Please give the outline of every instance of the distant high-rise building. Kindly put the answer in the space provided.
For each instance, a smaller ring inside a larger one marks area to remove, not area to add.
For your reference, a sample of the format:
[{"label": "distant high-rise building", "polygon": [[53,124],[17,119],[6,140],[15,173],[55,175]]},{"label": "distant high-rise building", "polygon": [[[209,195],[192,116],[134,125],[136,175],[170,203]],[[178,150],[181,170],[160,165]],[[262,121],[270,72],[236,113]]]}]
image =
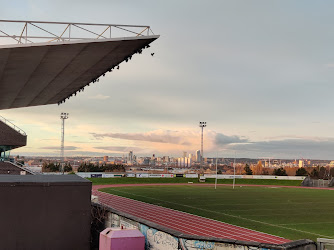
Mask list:
[{"label": "distant high-rise building", "polygon": [[129,158],[128,156],[129,163],[132,163],[133,161],[133,151],[130,151],[129,154]]},{"label": "distant high-rise building", "polygon": [[188,167],[190,168],[192,164],[192,160],[190,156],[188,159]]},{"label": "distant high-rise building", "polygon": [[201,161],[201,157],[200,150],[197,150],[196,153],[196,162],[200,162]]},{"label": "distant high-rise building", "polygon": [[165,163],[168,163],[170,161],[169,156],[164,156],[163,158]]},{"label": "distant high-rise building", "polygon": [[303,160],[299,160],[299,168],[305,167],[304,166],[304,161]]},{"label": "distant high-rise building", "polygon": [[183,152],[183,156],[184,158],[187,157],[187,152]]},{"label": "distant high-rise building", "polygon": [[104,156],[103,159],[104,162],[108,162],[108,156]]},{"label": "distant high-rise building", "polygon": [[185,163],[185,158],[180,157],[179,159],[178,157],[178,166],[180,167],[184,167]]},{"label": "distant high-rise building", "polygon": [[180,157],[182,158],[178,158],[178,166],[180,167],[184,167],[185,165],[185,159],[187,158]]},{"label": "distant high-rise building", "polygon": [[196,155],[192,154],[191,160],[193,161],[191,162],[196,162]]}]

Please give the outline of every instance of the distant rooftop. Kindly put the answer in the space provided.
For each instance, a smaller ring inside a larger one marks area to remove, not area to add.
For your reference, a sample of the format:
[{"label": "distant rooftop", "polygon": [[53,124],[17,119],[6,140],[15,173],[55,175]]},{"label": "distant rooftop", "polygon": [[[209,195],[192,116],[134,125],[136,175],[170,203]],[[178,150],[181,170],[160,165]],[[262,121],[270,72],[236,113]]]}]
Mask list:
[{"label": "distant rooftop", "polygon": [[59,183],[63,184],[64,183],[89,183],[91,182],[87,180],[76,175],[0,175],[0,184],[10,183],[14,183],[18,185],[21,183],[25,183],[25,184],[29,183],[33,184],[52,183],[54,184]]}]

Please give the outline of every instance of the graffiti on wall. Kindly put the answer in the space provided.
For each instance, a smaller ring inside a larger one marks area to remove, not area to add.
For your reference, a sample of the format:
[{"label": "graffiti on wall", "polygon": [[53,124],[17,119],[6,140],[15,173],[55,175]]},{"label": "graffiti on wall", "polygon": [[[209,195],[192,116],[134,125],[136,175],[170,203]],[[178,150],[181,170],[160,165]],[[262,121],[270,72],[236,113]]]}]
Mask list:
[{"label": "graffiti on wall", "polygon": [[110,223],[111,227],[120,227],[120,216],[116,214],[112,213],[111,212],[108,218],[110,218]]},{"label": "graffiti on wall", "polygon": [[120,217],[120,227],[130,229],[139,229],[139,227],[140,227],[138,222],[133,221],[123,217]]},{"label": "graffiti on wall", "polygon": [[139,223],[137,222],[126,218],[118,215],[114,213],[109,213],[105,224],[107,228],[108,227],[119,227],[131,229],[139,229]]},{"label": "graffiti on wall", "polygon": [[110,212],[107,217],[105,223],[106,227],[113,227],[134,228],[139,229],[145,237],[145,249],[148,250],[269,250],[269,249],[246,246],[237,245],[219,242],[215,242],[196,240],[191,240],[180,238],[175,237],[169,234],[147,226],[133,220],[124,217],[114,213]]},{"label": "graffiti on wall", "polygon": [[193,250],[197,249],[206,250],[211,250],[215,249],[215,244],[214,242],[210,242],[204,241],[195,240],[179,239],[180,241],[180,246],[182,250]]},{"label": "graffiti on wall", "polygon": [[236,245],[232,244],[218,242],[214,242],[195,240],[180,239],[182,238],[179,239],[180,243],[180,249],[185,250],[269,250],[269,249],[253,247],[249,246]]},{"label": "graffiti on wall", "polygon": [[149,250],[178,250],[178,239],[175,237],[171,235],[161,231],[148,227],[144,225],[140,224],[140,231],[144,234],[146,242],[146,249]]}]

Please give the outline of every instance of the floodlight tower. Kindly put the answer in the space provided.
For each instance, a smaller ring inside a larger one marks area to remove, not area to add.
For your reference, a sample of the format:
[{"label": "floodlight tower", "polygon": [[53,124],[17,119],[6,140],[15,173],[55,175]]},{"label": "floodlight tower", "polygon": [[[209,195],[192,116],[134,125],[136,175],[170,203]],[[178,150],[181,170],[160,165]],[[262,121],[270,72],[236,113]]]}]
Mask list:
[{"label": "floodlight tower", "polygon": [[68,118],[69,113],[64,113],[62,112],[60,116],[61,121],[62,119],[61,134],[61,159],[63,163],[64,161],[64,133],[65,119],[69,119]]},{"label": "floodlight tower", "polygon": [[206,124],[206,122],[199,122],[199,127],[201,127],[201,153],[200,151],[201,155],[201,164],[202,166],[204,161],[203,160],[203,131],[204,127],[208,126]]}]

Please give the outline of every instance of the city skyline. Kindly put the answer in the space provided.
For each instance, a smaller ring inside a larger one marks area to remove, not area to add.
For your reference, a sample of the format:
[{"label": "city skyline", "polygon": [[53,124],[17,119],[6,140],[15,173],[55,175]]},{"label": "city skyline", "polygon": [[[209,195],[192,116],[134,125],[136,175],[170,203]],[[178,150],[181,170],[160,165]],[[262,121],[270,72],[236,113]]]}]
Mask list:
[{"label": "city skyline", "polygon": [[[62,21],[151,25],[152,30],[162,37],[141,55],[137,55],[128,63],[122,63],[119,70],[108,74],[97,83],[60,106],[54,105],[6,110],[1,110],[0,114],[24,130],[28,136],[27,147],[12,151],[12,155],[60,155],[61,123],[59,116],[61,112],[71,113],[70,118],[66,121],[65,136],[65,156],[84,155],[90,156],[121,155],[132,151],[137,155],[170,155],[178,158],[184,151],[194,154],[201,148],[199,121],[206,121],[208,125],[204,132],[204,157],[244,157],[251,158],[266,157],[296,159],[334,159],[334,119],[331,115],[333,103],[331,98],[334,88],[334,54],[332,48],[333,37],[330,25],[334,19],[330,11],[334,5],[330,0],[317,3],[310,1],[282,1],[271,3],[264,1],[212,1],[208,4],[201,1],[173,1],[165,2],[145,1],[141,3],[134,1],[102,1],[98,4],[87,1],[69,1],[64,9],[65,1],[17,1],[4,2],[0,11],[2,19]],[[81,7],[76,9],[78,2]]]}]

